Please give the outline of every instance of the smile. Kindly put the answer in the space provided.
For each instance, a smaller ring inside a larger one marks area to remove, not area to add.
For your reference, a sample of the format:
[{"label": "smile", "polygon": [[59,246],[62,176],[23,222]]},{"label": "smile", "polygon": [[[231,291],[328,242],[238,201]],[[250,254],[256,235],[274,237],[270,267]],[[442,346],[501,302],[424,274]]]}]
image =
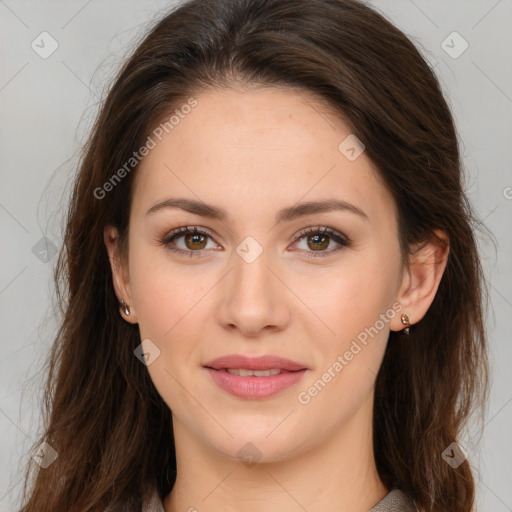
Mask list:
[{"label": "smile", "polygon": [[287,358],[269,354],[257,356],[238,354],[231,354],[219,357],[203,365],[210,375],[214,383],[222,390],[234,396],[246,399],[263,399],[277,394],[296,384],[301,380],[308,369],[305,365]]}]

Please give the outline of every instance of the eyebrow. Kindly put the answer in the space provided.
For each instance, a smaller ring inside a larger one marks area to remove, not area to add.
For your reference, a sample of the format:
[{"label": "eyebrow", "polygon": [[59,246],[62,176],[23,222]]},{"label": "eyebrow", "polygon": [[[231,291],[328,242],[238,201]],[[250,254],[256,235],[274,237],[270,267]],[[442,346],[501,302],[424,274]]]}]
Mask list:
[{"label": "eyebrow", "polygon": [[[335,211],[344,211],[355,214],[367,220],[369,219],[364,211],[354,205],[342,200],[336,199],[329,199],[322,201],[313,201],[300,203],[293,206],[282,209],[277,213],[275,222],[278,223],[289,221],[308,215],[317,213]],[[169,198],[152,206],[146,213],[146,216],[151,215],[168,208],[181,209],[200,216],[219,220],[225,222],[228,217],[226,211],[221,208],[207,204],[203,202],[184,198]]]}]

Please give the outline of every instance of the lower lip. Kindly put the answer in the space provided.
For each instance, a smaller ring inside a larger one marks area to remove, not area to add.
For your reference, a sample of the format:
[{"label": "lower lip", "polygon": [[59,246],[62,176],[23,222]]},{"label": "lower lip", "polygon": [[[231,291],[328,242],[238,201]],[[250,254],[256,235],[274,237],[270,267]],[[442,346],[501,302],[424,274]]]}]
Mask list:
[{"label": "lower lip", "polygon": [[226,371],[207,368],[214,381],[218,386],[232,395],[247,399],[262,399],[276,394],[290,387],[295,384],[302,378],[307,369],[291,372],[285,372],[275,375],[264,377],[258,377],[252,376],[244,377],[232,374]]}]

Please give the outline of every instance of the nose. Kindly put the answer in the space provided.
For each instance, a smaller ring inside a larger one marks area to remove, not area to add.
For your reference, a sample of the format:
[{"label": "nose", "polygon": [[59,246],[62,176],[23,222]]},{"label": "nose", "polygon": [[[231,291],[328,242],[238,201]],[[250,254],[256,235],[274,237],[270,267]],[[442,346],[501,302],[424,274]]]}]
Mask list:
[{"label": "nose", "polygon": [[224,285],[218,290],[219,304],[217,315],[220,323],[224,329],[232,331],[238,330],[245,337],[259,337],[273,331],[278,332],[286,328],[290,321],[290,301],[292,294],[277,270],[271,267],[265,251],[254,261],[248,262],[237,254],[233,254],[233,265],[232,269],[224,280]]}]

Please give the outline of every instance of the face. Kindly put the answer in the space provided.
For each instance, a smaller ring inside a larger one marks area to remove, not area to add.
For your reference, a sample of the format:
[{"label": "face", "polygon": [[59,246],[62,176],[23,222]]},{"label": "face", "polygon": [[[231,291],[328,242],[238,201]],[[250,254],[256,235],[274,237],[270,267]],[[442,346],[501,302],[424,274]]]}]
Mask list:
[{"label": "face", "polygon": [[[403,276],[397,229],[396,203],[363,150],[359,157],[349,127],[308,95],[281,89],[207,91],[195,96],[197,105],[155,143],[137,171],[130,217],[128,267],[125,289],[132,313],[126,320],[139,323],[141,340],[151,339],[146,350],[159,355],[147,367],[155,386],[172,411],[174,424],[209,448],[234,458],[251,442],[264,460],[275,461],[310,450],[352,423],[369,421],[375,381],[385,350],[390,328],[396,325],[402,305],[396,303]],[[186,199],[185,208],[160,204],[171,199]],[[268,372],[236,375],[236,369],[280,370]],[[303,203],[318,203],[324,207],[302,208]]]}]

